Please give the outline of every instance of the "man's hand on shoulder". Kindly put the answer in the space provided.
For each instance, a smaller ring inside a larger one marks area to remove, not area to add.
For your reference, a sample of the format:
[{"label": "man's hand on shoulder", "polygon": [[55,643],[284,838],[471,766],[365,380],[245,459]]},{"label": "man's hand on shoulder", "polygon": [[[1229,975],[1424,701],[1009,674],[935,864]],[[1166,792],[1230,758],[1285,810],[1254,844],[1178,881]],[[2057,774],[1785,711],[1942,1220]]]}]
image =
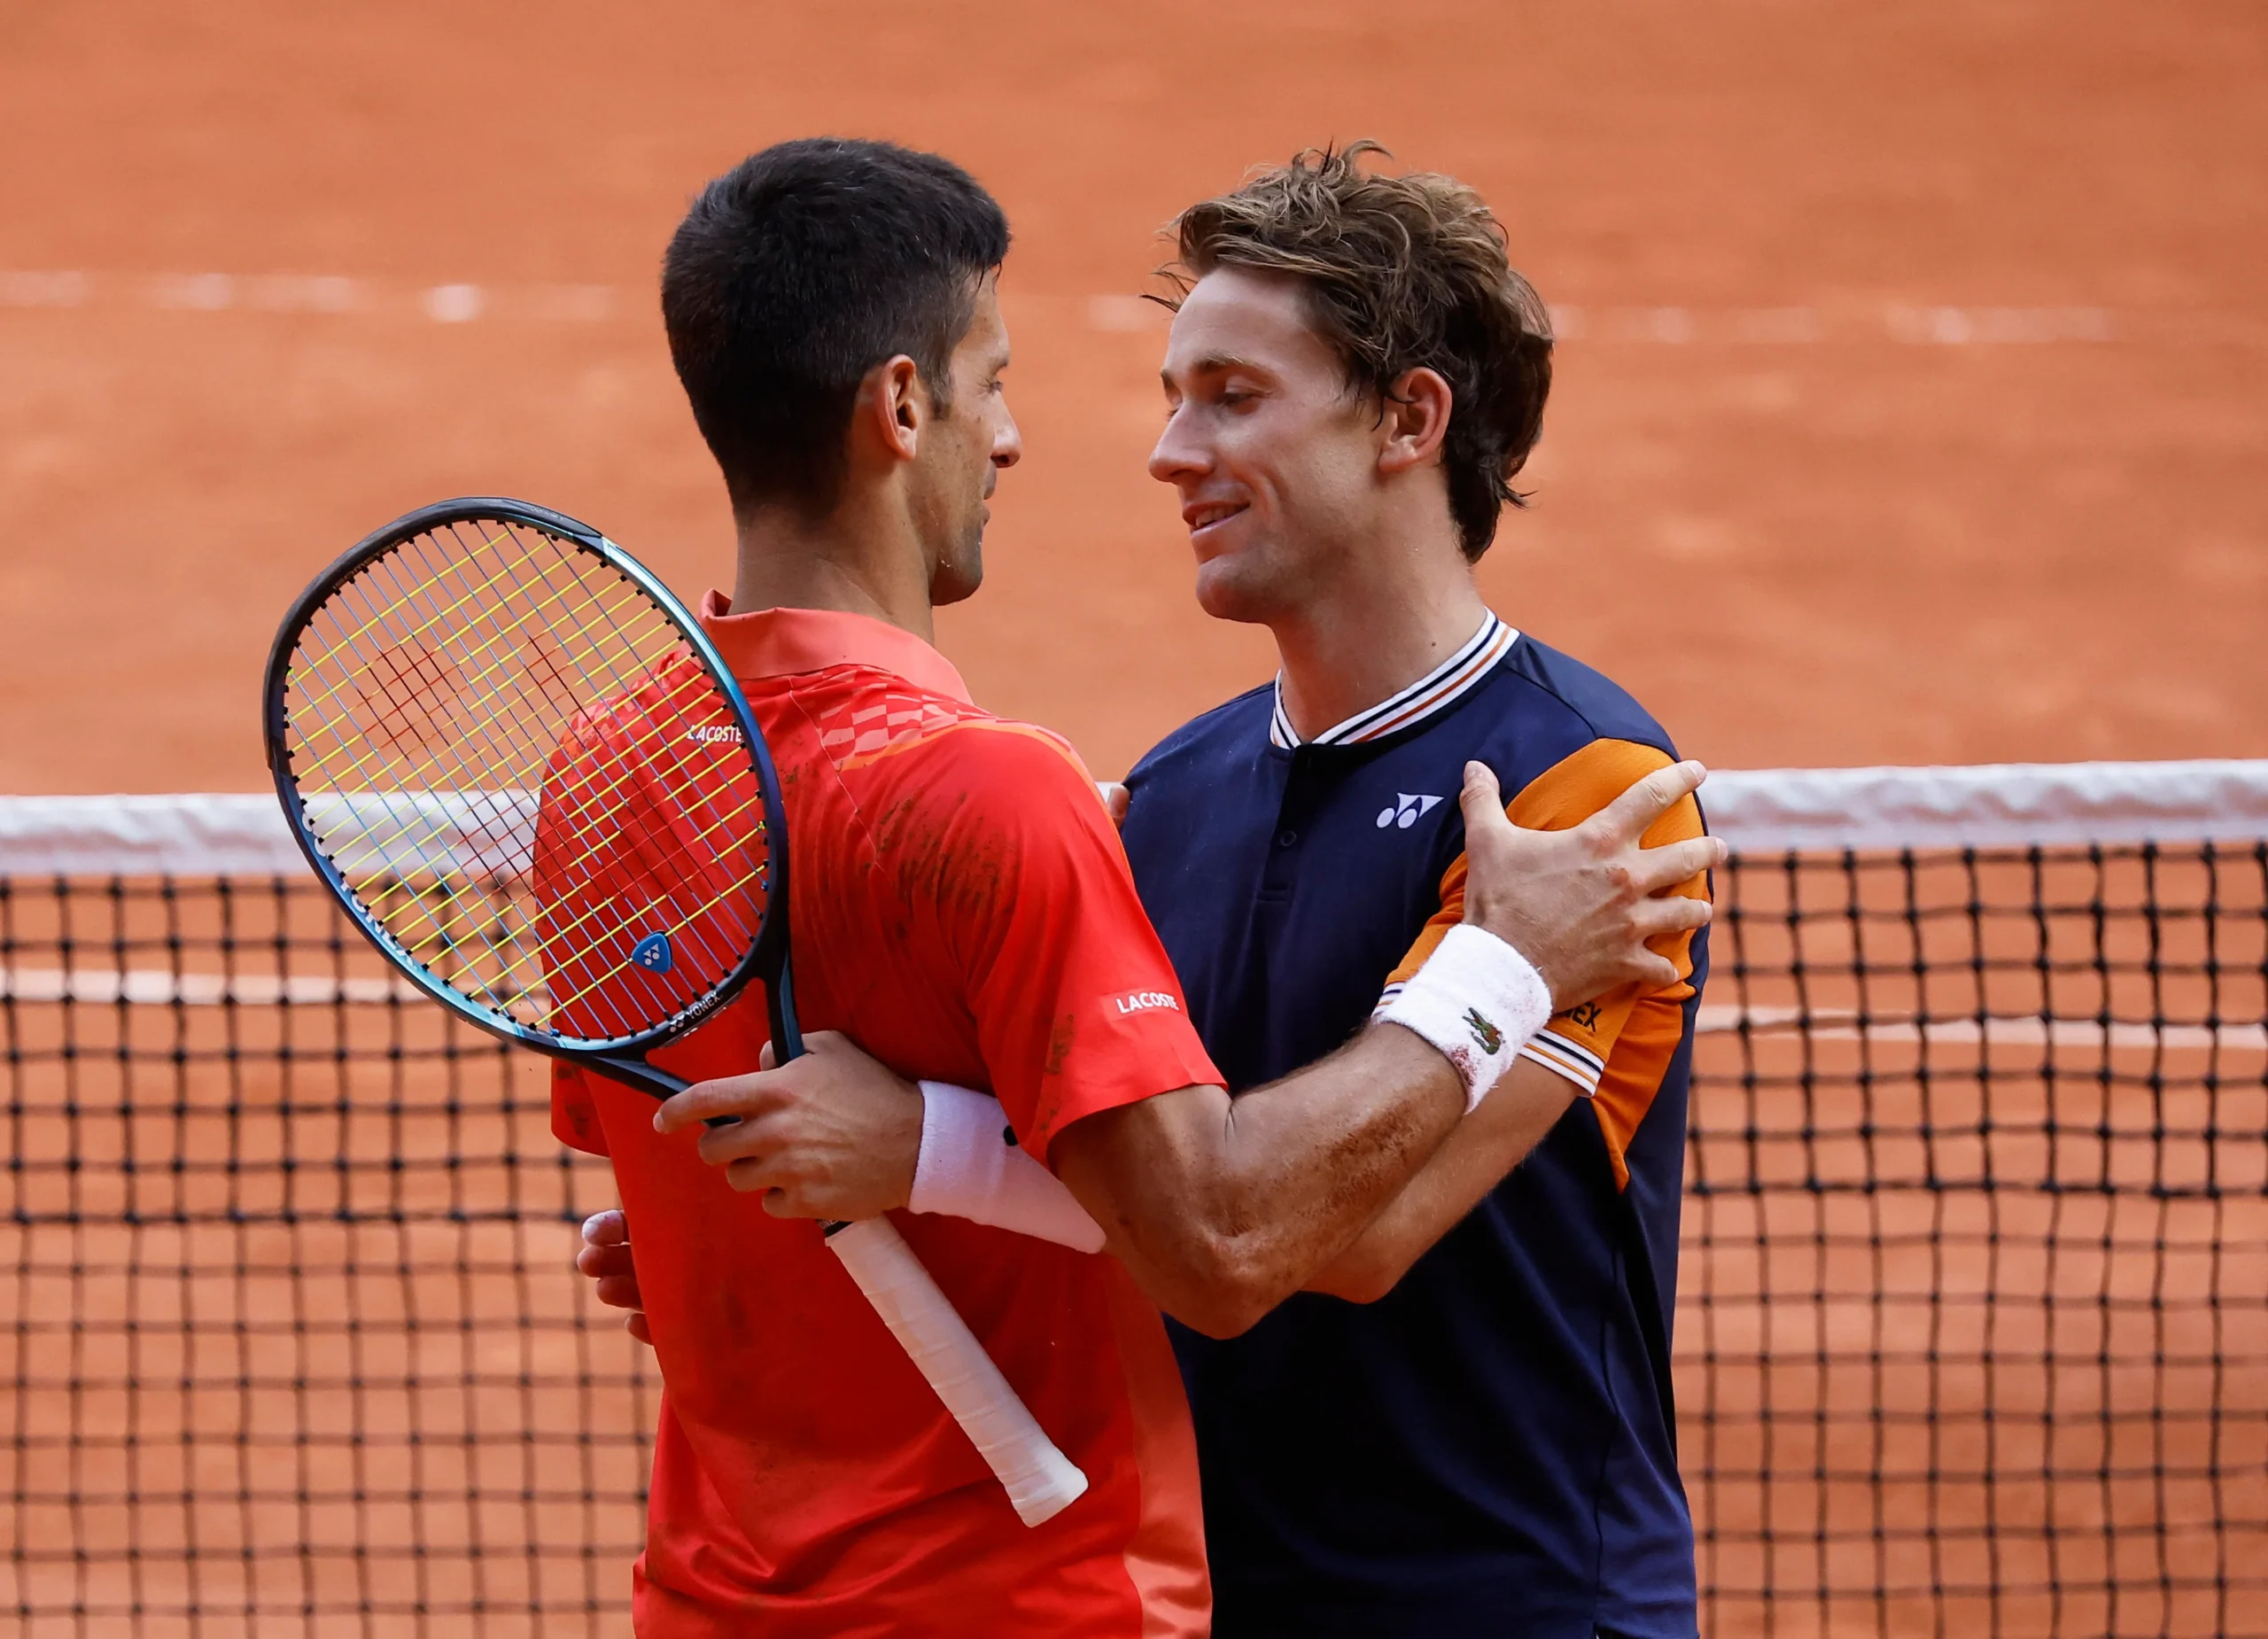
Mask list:
[{"label": "man's hand on shoulder", "polygon": [[1543,975],[1557,1008],[1581,1004],[1629,983],[1657,990],[1679,982],[1671,959],[1647,947],[1649,940],[1699,928],[1711,920],[1708,902],[1672,893],[1680,884],[1723,863],[1728,851],[1720,840],[1704,835],[1648,849],[1639,845],[1647,828],[1701,786],[1706,770],[1689,760],[1655,771],[1583,823],[1559,831],[1528,830],[1511,823],[1495,773],[1480,762],[1468,763],[1461,798],[1466,827],[1465,921],[1483,928],[1518,949]]}]

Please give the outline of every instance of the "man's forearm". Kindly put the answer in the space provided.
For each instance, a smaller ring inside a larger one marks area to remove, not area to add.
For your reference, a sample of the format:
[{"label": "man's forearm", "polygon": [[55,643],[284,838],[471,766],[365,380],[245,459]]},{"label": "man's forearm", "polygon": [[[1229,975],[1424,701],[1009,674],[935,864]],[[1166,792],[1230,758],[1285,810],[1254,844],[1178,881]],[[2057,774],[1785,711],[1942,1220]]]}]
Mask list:
[{"label": "man's forearm", "polygon": [[1154,1302],[1196,1329],[1216,1336],[1238,1333],[1322,1270],[1372,1221],[1456,1128],[1467,1101],[1463,1080],[1437,1049],[1398,1026],[1374,1026],[1338,1053],[1290,1076],[1231,1100],[1221,1089],[1192,1087],[1077,1122],[1057,1138],[1050,1157],[1057,1173],[1105,1230],[1109,1246]]},{"label": "man's forearm", "polygon": [[1485,1103],[1451,1133],[1418,1172],[1333,1258],[1308,1279],[1307,1288],[1359,1302],[1375,1301],[1394,1287],[1413,1263],[1467,1216],[1552,1129],[1573,1100],[1574,1088],[1565,1078],[1531,1061],[1523,1061],[1506,1075]]}]

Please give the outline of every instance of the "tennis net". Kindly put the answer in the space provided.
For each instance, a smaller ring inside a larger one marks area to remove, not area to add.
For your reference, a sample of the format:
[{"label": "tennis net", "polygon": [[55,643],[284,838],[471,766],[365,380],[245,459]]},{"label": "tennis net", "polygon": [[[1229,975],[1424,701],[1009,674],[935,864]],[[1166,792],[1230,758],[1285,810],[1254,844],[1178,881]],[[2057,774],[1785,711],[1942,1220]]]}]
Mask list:
[{"label": "tennis net", "polygon": [[[1731,841],[1697,1049],[1675,1349],[1682,1462],[1698,1530],[1705,1633],[2268,1635],[2268,763],[1720,773],[1707,789],[1713,827]],[[0,1000],[9,1161],[0,1224],[0,1604],[30,1639],[65,1635],[596,1634],[623,1631],[656,1385],[651,1365],[569,1270],[576,1220],[612,1200],[605,1169],[550,1139],[541,1063],[474,1035],[402,985],[338,919],[260,796],[0,801]]]}]

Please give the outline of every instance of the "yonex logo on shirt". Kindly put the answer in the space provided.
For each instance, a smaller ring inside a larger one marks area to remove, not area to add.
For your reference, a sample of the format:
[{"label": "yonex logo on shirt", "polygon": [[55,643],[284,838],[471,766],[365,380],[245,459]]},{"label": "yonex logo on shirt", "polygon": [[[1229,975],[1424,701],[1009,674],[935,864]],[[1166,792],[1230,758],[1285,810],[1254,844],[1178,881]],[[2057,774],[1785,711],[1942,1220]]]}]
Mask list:
[{"label": "yonex logo on shirt", "polygon": [[1381,828],[1395,826],[1404,829],[1411,827],[1418,819],[1443,800],[1440,796],[1424,794],[1397,794],[1397,804],[1380,811],[1376,821],[1377,827]]},{"label": "yonex logo on shirt", "polygon": [[1181,1012],[1180,1001],[1171,993],[1155,990],[1134,990],[1108,998],[1116,1014],[1125,1015],[1156,1009]]}]

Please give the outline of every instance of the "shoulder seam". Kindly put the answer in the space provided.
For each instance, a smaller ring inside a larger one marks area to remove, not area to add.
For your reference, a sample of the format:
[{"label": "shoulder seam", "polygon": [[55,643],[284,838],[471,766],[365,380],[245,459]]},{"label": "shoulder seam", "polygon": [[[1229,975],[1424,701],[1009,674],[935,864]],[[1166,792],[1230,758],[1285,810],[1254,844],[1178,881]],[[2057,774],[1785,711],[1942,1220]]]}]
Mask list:
[{"label": "shoulder seam", "polygon": [[[1618,740],[1635,744],[1648,745],[1648,741],[1634,739],[1629,734],[1604,732],[1588,712],[1577,706],[1562,690],[1514,666],[1512,662],[1526,649],[1549,649],[1524,628],[1518,640],[1501,664],[1522,683],[1561,706],[1596,740]],[[1651,747],[1674,758],[1677,755],[1669,734],[1632,695],[1603,673],[1596,674],[1620,691],[1635,711],[1648,722],[1660,740]]]}]

